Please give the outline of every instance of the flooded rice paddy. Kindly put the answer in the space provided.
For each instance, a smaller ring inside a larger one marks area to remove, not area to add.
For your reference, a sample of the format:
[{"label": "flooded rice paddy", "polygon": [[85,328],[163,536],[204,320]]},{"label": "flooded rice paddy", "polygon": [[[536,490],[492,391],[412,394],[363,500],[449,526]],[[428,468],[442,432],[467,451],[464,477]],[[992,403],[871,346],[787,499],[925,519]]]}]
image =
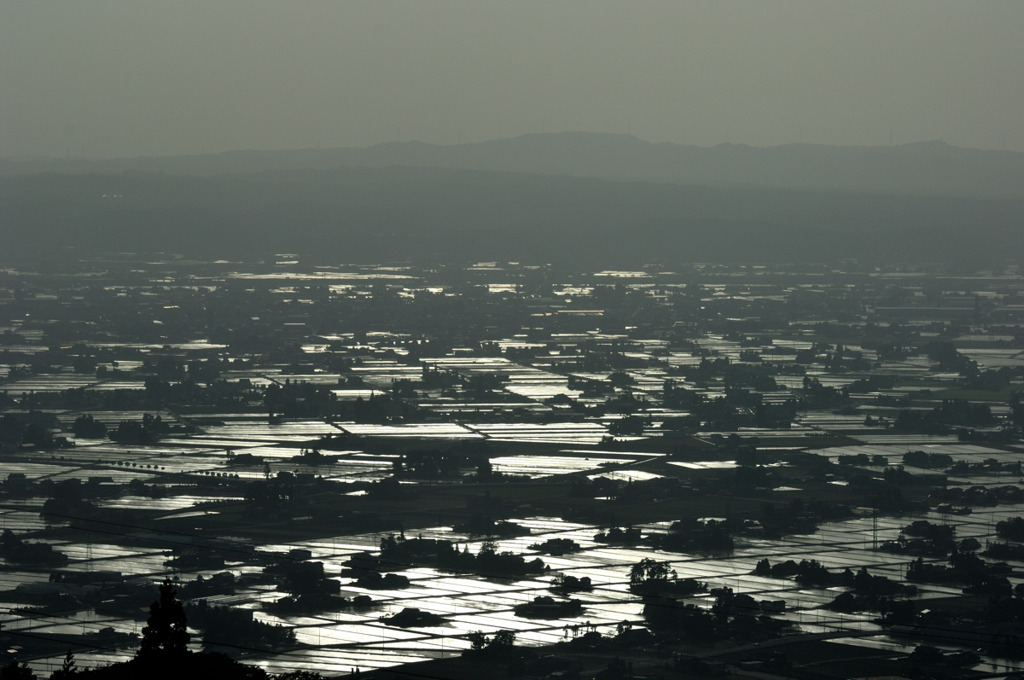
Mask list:
[{"label": "flooded rice paddy", "polygon": [[[939,292],[949,314],[936,320],[934,305],[918,319],[911,304],[897,325],[875,308],[894,285],[879,272],[833,273],[837,280],[760,270],[606,271],[556,282],[531,280],[533,269],[495,263],[467,269],[458,285],[416,268],[340,267],[301,271],[290,262],[240,272],[210,265],[182,274],[174,263],[155,265],[152,280],[122,286],[114,269],[87,294],[101,300],[133,287],[189,305],[167,282],[181,283],[224,316],[244,308],[227,331],[210,317],[201,325],[160,305],[150,310],[163,329],[104,328],[69,322],[68,338],[33,319],[62,318],[49,293],[28,299],[34,315],[1,318],[3,411],[66,438],[67,447],[4,440],[1,528],[65,555],[59,566],[5,559],[0,574],[0,624],[9,638],[74,640],[80,667],[129,658],[145,620],[145,606],[119,610],[48,599],[61,589],[49,579],[56,569],[86,583],[97,574],[118,573],[124,585],[152,589],[166,576],[183,583],[229,571],[235,588],[204,596],[208,603],[252,612],[253,619],[294,631],[294,642],[274,647],[226,645],[194,628],[193,644],[219,648],[274,673],[305,669],[330,675],[457,655],[469,647],[468,633],[513,630],[518,645],[545,646],[591,631],[613,636],[623,621],[644,626],[643,601],[629,589],[631,568],[645,558],[668,561],[680,579],[695,578],[708,588],[678,602],[711,608],[717,587],[786,605],[774,617],[792,624],[789,634],[835,633],[842,643],[911,652],[915,643],[883,629],[876,612],[842,613],[826,608],[844,588],[815,588],[752,573],[758,561],[816,560],[831,571],[862,568],[902,583],[911,557],[879,550],[916,520],[955,528],[957,540],[997,541],[996,524],[1024,514],[1024,504],[1004,499],[952,517],[930,501],[896,513],[877,513],[850,489],[896,468],[930,485],[989,490],[1020,484],[1019,408],[1010,398],[1023,384],[1024,355],[1014,303],[1024,290],[1017,273],[972,283],[989,316],[963,323],[964,280]],[[648,538],[670,534],[672,521],[729,514],[743,494],[711,486],[720,476],[752,472],[765,478],[743,489],[758,504],[812,503],[832,490],[853,512],[769,538],[754,525],[737,534],[731,552],[673,551],[597,541],[599,532],[628,524]],[[410,563],[392,565],[409,586],[380,589],[358,585],[346,562],[379,546],[397,525],[386,514],[410,496],[421,493],[423,508],[402,511],[408,535],[451,541],[475,555],[485,547],[543,560],[550,571],[526,577],[487,578]],[[261,576],[268,553],[318,562],[346,599],[369,595],[373,605],[289,613],[271,606],[287,594]],[[519,529],[489,537],[443,519],[450,508],[432,500],[450,493],[463,516],[474,497],[504,496],[518,484],[534,495],[505,507],[501,517]],[[594,589],[572,595],[584,605],[579,615],[548,620],[515,616],[515,607],[546,594],[558,574],[590,579]],[[956,427],[895,427],[894,422],[964,403],[976,405]],[[286,502],[293,531],[250,491],[293,480]],[[112,437],[123,424],[157,414],[167,429],[150,438]],[[43,673],[58,667],[67,649],[35,649],[14,656]],[[410,607],[441,617],[441,625],[400,628],[382,620]],[[923,583],[910,598],[920,605],[962,594],[960,586]],[[58,489],[82,489],[91,506],[87,519],[73,505],[44,506]],[[326,490],[352,505],[327,517],[303,503]],[[266,523],[268,530],[235,537],[217,521],[232,517]],[[903,463],[908,452],[947,457],[958,466],[938,469]],[[453,456],[453,470],[411,473],[419,457]],[[580,550],[553,556],[532,547],[551,539],[571,539]],[[1006,672],[1018,662],[983,654],[979,670]],[[107,429],[102,437],[74,431],[74,423],[85,414]],[[217,553],[216,564],[170,560],[184,552]],[[84,277],[60,274],[48,285],[82,290]],[[1011,586],[1024,582],[1024,562],[1008,560]],[[620,500],[631,488],[641,488],[642,513]],[[675,498],[643,495],[673,483],[682,489]],[[588,484],[608,495],[569,496]],[[793,411],[784,423],[769,422],[774,409]],[[555,499],[565,514],[537,513]],[[306,311],[317,304],[336,305],[319,317]],[[633,524],[615,513],[655,516]],[[833,307],[810,305],[810,291]],[[395,497],[379,496],[393,479]],[[809,458],[828,468],[819,476]],[[13,290],[11,272],[0,287]]]}]

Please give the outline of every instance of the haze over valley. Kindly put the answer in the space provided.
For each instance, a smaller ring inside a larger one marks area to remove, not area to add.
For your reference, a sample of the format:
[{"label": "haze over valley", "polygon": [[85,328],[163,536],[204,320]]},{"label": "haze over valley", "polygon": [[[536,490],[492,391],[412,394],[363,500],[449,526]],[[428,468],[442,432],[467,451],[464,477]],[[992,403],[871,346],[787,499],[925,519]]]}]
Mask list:
[{"label": "haze over valley", "polygon": [[456,0],[0,3],[0,680],[215,678],[222,680],[686,680],[700,678],[780,680],[1018,680],[1024,673],[1024,237],[1024,4],[1015,0],[529,1]]}]

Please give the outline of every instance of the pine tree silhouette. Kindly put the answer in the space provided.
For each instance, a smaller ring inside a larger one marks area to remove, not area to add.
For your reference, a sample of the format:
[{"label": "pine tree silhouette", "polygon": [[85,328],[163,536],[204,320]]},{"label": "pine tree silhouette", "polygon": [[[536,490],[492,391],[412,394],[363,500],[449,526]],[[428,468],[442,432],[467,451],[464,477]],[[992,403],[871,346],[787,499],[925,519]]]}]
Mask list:
[{"label": "pine tree silhouette", "polygon": [[191,636],[187,631],[187,620],[182,603],[175,598],[176,590],[168,578],[160,587],[160,599],[150,604],[150,615],[147,621],[147,626],[143,628],[141,644],[137,657],[150,659],[155,658],[181,657],[188,653],[187,646]]}]

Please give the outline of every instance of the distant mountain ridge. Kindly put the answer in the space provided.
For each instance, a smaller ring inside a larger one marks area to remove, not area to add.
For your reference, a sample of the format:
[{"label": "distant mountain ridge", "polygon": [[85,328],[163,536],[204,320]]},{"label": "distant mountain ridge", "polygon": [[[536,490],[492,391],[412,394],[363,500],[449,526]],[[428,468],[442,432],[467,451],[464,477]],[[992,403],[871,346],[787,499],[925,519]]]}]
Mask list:
[{"label": "distant mountain ridge", "polygon": [[262,151],[233,151],[215,154],[104,160],[52,159],[0,159],[0,176],[45,172],[70,173],[111,173],[134,172],[203,176],[247,174],[273,171],[403,167],[438,168],[718,186],[817,189],[875,193],[991,197],[1024,197],[1024,153],[959,148],[938,141],[876,147],[849,147],[803,144],[763,147],[727,144],[708,147],[648,142],[627,134],[569,132],[525,135],[507,139],[455,145],[438,145],[415,142],[391,142],[364,148],[344,148]]}]

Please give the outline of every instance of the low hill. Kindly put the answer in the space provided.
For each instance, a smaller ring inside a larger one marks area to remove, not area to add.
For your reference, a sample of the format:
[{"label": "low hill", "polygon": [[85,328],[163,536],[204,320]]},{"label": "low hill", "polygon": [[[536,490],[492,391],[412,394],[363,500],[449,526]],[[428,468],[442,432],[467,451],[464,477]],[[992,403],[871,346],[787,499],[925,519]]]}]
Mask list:
[{"label": "low hill", "polygon": [[233,151],[218,154],[107,160],[49,159],[0,159],[0,175],[46,172],[79,173],[115,173],[137,171],[177,175],[218,175],[273,171],[403,167],[438,168],[725,186],[748,186],[858,191],[879,193],[1000,197],[1007,196],[1024,197],[1024,153],[960,148],[934,141],[893,146],[859,147],[795,144],[763,148],[730,144],[707,147],[648,142],[627,134],[567,133],[530,134],[514,138],[456,145],[437,145],[414,142],[393,142],[362,148],[249,151]]}]

